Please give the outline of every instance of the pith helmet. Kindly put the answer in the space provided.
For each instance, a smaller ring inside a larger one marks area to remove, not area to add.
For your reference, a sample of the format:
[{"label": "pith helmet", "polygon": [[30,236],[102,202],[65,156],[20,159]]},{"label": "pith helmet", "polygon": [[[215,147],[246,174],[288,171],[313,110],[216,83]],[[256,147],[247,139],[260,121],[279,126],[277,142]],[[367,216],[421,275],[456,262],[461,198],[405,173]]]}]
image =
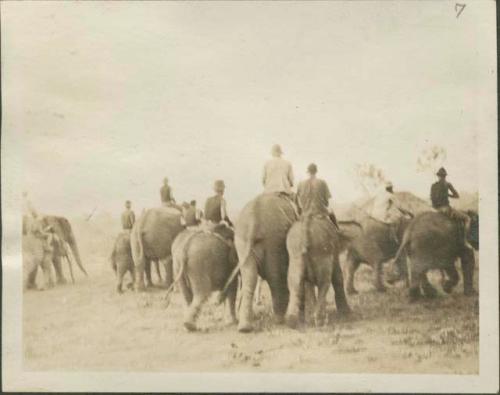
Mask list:
[{"label": "pith helmet", "polygon": [[272,150],[271,151],[273,155],[279,155],[283,154],[283,152],[280,145],[278,144],[276,144],[272,146]]},{"label": "pith helmet", "polygon": [[224,191],[225,187],[224,181],[222,180],[216,180],[214,183],[214,188],[215,192],[219,192]]},{"label": "pith helmet", "polygon": [[393,188],[393,185],[391,181],[387,181],[385,185],[386,190],[388,188]]},{"label": "pith helmet", "polygon": [[441,176],[447,176],[447,172],[444,167],[441,167],[436,174],[436,175]]},{"label": "pith helmet", "polygon": [[312,164],[309,164],[307,168],[307,172],[310,174],[316,174],[317,172],[317,165],[314,163],[310,163]]}]

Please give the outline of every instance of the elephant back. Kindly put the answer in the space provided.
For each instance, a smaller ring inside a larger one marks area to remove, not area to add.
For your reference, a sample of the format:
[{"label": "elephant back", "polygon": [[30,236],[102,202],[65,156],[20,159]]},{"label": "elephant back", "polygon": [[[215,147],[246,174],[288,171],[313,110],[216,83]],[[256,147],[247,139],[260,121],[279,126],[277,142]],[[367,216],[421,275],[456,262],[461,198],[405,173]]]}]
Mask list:
[{"label": "elephant back", "polygon": [[263,239],[267,240],[277,238],[285,240],[288,231],[297,218],[292,204],[285,198],[275,194],[261,194],[248,203],[243,209],[236,224],[235,231],[235,236],[244,240],[248,240],[253,237],[256,240]]}]

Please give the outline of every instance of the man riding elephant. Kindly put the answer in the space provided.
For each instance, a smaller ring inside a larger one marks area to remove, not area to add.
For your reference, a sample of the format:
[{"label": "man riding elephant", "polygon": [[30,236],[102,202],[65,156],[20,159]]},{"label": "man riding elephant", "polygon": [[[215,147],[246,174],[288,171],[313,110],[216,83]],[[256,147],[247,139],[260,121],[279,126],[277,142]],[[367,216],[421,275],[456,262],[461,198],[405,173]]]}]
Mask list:
[{"label": "man riding elephant", "polygon": [[[455,265],[456,258],[460,258],[463,273],[464,293],[468,295],[474,294],[473,283],[473,276],[475,260],[473,250],[465,248],[457,221],[439,212],[426,212],[417,216],[410,224],[405,231],[402,243],[398,251],[395,259],[406,253],[408,260],[410,288],[409,293],[410,301],[416,301],[421,295],[421,289],[426,296],[432,297],[437,293],[427,279],[427,271],[434,269],[439,269],[446,275],[447,279],[442,276],[442,285],[445,292],[450,293],[459,281],[459,277]],[[469,211],[465,214],[469,217],[471,225],[468,229],[467,235],[468,241],[476,251],[479,247],[479,218],[476,212]],[[392,270],[400,270],[400,265],[393,265]]]},{"label": "man riding elephant", "polygon": [[[346,259],[347,273],[347,293],[356,293],[354,286],[354,276],[357,269],[361,263],[366,263],[375,268],[375,286],[377,290],[381,292],[385,290],[383,279],[382,265],[394,257],[397,251],[405,229],[411,219],[404,216],[413,217],[412,213],[401,207],[394,193],[392,183],[387,183],[384,188],[375,198],[373,202],[373,207],[370,214],[365,213],[365,217],[361,221],[361,231],[358,231],[359,235],[353,239],[347,251]],[[341,224],[340,228],[343,230],[344,226]],[[398,264],[402,262],[402,257]]]},{"label": "man riding elephant", "polygon": [[169,286],[173,282],[171,247],[175,238],[184,228],[181,222],[181,212],[175,209],[168,207],[146,209],[139,218],[132,229],[130,241],[135,268],[136,282],[136,290],[141,291],[145,289],[145,282],[144,273],[146,273],[147,287],[152,286],[151,271],[151,261],[159,261],[164,264],[166,271],[166,285]]},{"label": "man riding elephant", "polygon": [[457,210],[453,209],[450,205],[449,198],[460,198],[458,193],[451,183],[446,180],[447,172],[442,166],[436,174],[438,177],[438,181],[434,183],[431,187],[430,195],[433,208],[452,219],[456,221],[459,226],[460,235],[459,236],[464,247],[472,251],[473,247],[468,243],[467,235],[469,231],[471,220],[469,216]]},{"label": "man riding elephant", "polygon": [[133,210],[131,208],[132,205],[130,200],[125,201],[125,209],[121,216],[122,229],[126,232],[130,234],[132,228],[135,222],[135,214]]},{"label": "man riding elephant", "polygon": [[304,308],[305,298],[314,302],[316,298],[314,290],[315,285],[318,289],[317,302],[315,308],[315,319],[316,325],[322,325],[325,318],[326,295],[332,283],[335,293],[335,298],[338,311],[342,313],[348,313],[350,309],[347,303],[343,283],[343,276],[339,261],[339,253],[341,249],[341,237],[338,232],[337,224],[335,218],[328,208],[331,195],[326,182],[316,177],[317,167],[314,163],[308,166],[309,179],[299,184],[297,196],[302,212],[300,221],[296,222],[288,232],[287,241],[287,248],[290,258],[288,273],[288,287],[291,294],[286,316],[287,324],[292,327],[296,326],[300,311]]},{"label": "man riding elephant", "polygon": [[160,190],[161,203],[163,207],[173,208],[182,211],[182,208],[178,205],[177,205],[173,196],[173,194],[171,186],[169,185],[169,181],[167,177],[165,177],[163,181],[163,184]]},{"label": "man riding elephant", "polygon": [[233,225],[232,221],[228,218],[226,202],[224,198],[225,184],[223,180],[216,180],[214,183],[214,187],[215,195],[207,199],[205,205],[205,219],[208,223],[208,225],[216,225],[223,221],[228,225],[232,227]]}]

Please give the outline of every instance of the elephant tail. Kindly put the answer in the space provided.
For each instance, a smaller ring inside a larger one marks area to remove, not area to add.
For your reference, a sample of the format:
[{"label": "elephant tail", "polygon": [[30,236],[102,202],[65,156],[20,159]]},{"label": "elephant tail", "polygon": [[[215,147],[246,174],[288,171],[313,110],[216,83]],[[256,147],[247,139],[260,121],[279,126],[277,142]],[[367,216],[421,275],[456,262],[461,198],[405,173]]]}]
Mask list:
[{"label": "elephant tail", "polygon": [[394,263],[398,261],[405,250],[408,244],[410,239],[410,234],[411,232],[410,225],[406,230],[403,235],[403,238],[401,243],[394,258],[393,259]]},{"label": "elephant tail", "polygon": [[[182,252],[180,257],[180,261],[179,270],[174,280],[167,290],[164,296],[168,306],[171,293],[173,292],[175,286],[183,276],[184,272],[188,259],[188,249],[191,241],[198,232],[194,232],[194,233],[190,235],[180,247]],[[172,253],[174,261],[177,259],[175,252]]]}]

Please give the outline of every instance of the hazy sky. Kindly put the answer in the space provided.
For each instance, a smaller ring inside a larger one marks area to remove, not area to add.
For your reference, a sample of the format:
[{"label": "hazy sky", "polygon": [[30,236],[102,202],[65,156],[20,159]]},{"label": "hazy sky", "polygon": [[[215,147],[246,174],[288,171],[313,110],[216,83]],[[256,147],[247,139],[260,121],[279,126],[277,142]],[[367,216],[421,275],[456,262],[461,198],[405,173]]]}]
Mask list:
[{"label": "hazy sky", "polygon": [[313,160],[319,165],[319,175],[328,181],[335,201],[346,201],[361,196],[352,172],[356,163],[371,162],[382,168],[397,188],[426,196],[434,176],[416,172],[416,159],[423,148],[436,143],[448,151],[447,167],[451,180],[460,191],[477,189],[477,134],[485,126],[483,91],[492,80],[495,52],[480,18],[487,12],[494,13],[494,2],[469,2],[461,17],[456,19],[455,2],[406,1],[392,2],[351,2],[149,2],[2,2],[2,53],[4,113],[4,133],[22,140],[25,183],[35,205],[43,212],[66,214],[87,213],[94,209],[120,212],[124,199],[131,199],[137,209],[158,205],[162,177],[169,176],[177,201],[195,198],[201,203],[211,194],[214,178],[226,180],[228,205],[235,211],[261,191],[261,171],[273,143],[281,143],[287,159],[292,161],[297,179],[304,179],[306,165]]}]

